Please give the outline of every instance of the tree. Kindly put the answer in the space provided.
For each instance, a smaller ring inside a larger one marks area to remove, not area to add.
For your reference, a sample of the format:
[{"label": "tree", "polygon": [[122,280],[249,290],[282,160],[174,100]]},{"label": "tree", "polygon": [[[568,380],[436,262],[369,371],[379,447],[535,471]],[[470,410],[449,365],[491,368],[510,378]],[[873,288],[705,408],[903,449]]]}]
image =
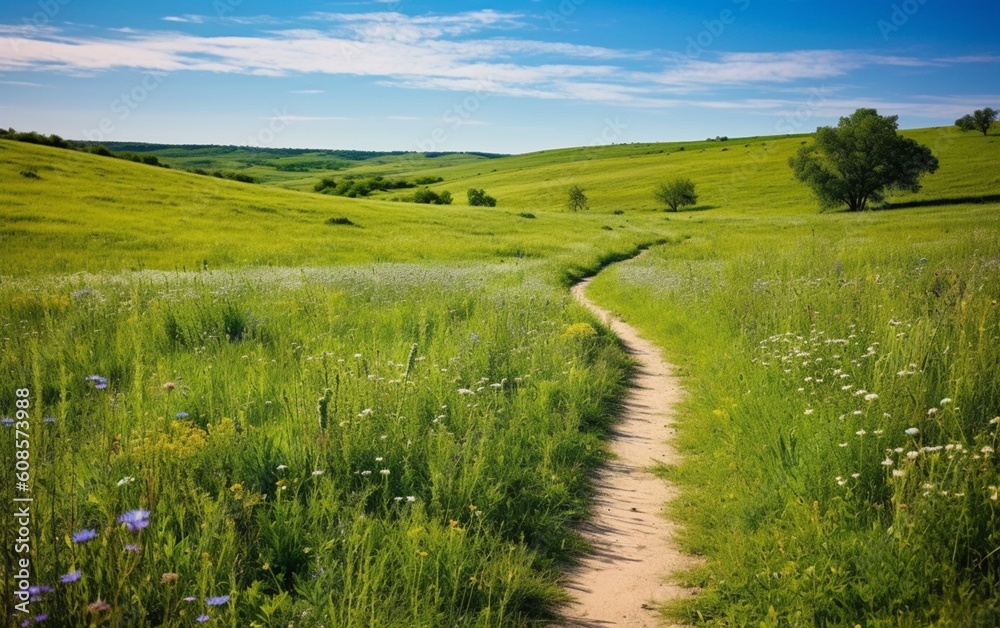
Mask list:
[{"label": "tree", "polygon": [[588,209],[588,199],[583,190],[577,185],[573,185],[568,192],[568,197],[567,206],[570,211],[574,212]]},{"label": "tree", "polygon": [[968,131],[977,130],[987,135],[993,123],[997,121],[999,112],[989,107],[980,110],[976,110],[973,114],[967,115],[955,121],[955,124],[963,131]]},{"label": "tree", "polygon": [[822,127],[817,130],[814,143],[803,147],[788,161],[796,178],[810,186],[824,209],[832,209],[846,204],[850,211],[864,211],[869,203],[883,203],[887,189],[916,193],[920,188],[919,178],[925,173],[934,173],[939,167],[938,161],[929,148],[898,134],[898,116],[878,116],[876,109],[858,109],[854,114],[840,119],[838,127]]},{"label": "tree", "polygon": [[490,195],[486,194],[485,190],[469,189],[467,192],[469,206],[474,206],[495,207],[497,203],[496,199]]},{"label": "tree", "polygon": [[675,178],[665,183],[661,183],[654,192],[656,199],[663,203],[668,207],[670,211],[676,212],[680,207],[684,206],[695,205],[697,202],[697,196],[695,193],[695,185],[690,179],[684,178]]}]

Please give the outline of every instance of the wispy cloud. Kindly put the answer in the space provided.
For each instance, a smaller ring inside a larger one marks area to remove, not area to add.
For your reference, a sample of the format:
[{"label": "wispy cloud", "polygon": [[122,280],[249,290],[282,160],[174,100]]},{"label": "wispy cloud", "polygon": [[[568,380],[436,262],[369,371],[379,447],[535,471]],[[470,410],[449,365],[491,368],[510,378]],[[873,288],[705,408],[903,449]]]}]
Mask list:
[{"label": "wispy cloud", "polygon": [[[380,84],[406,88],[482,93],[540,99],[560,99],[645,107],[668,107],[700,100],[708,107],[780,109],[786,101],[723,99],[718,94],[727,89],[750,88],[785,91],[847,76],[877,66],[921,68],[997,62],[996,56],[986,55],[930,59],[847,50],[800,50],[777,52],[719,52],[702,58],[517,38],[526,17],[518,12],[479,10],[440,15],[408,16],[391,10],[362,13],[311,13],[298,20],[281,20],[283,28],[240,35],[208,36],[174,30],[105,32],[92,36],[68,35],[52,27],[28,34],[16,26],[0,25],[0,71],[82,74],[120,69],[225,73],[275,77],[310,74],[374,77]],[[187,14],[161,18],[179,28],[219,18]],[[278,23],[273,17],[240,17],[243,26]],[[324,90],[302,89],[290,93],[317,94]],[[950,105],[938,103],[933,111],[951,111]]]}]

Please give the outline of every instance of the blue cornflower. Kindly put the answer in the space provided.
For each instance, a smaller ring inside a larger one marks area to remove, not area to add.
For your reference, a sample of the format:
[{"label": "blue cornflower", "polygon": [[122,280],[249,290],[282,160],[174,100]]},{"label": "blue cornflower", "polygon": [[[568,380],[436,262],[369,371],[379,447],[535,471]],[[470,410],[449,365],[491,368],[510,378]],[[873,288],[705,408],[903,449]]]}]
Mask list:
[{"label": "blue cornflower", "polygon": [[210,597],[206,599],[206,604],[209,606],[220,606],[227,603],[230,599],[230,595],[224,595],[222,596]]},{"label": "blue cornflower", "polygon": [[175,415],[177,419],[184,419],[188,417],[189,413],[184,411],[180,411]]},{"label": "blue cornflower", "polygon": [[51,424],[56,422],[56,418],[54,417],[48,416],[43,419],[44,423],[49,423]]},{"label": "blue cornflower", "polygon": [[72,537],[73,542],[77,544],[81,544],[89,541],[97,537],[98,535],[95,529],[85,529],[80,531],[73,534]]},{"label": "blue cornflower", "polygon": [[96,390],[103,390],[107,388],[108,384],[108,379],[102,376],[96,375],[92,375],[85,378],[85,381],[92,382]]},{"label": "blue cornflower", "polygon": [[35,616],[34,619],[36,623],[40,623],[45,621],[48,619],[48,615],[44,613]]},{"label": "blue cornflower", "polygon": [[70,583],[78,581],[82,576],[81,572],[78,570],[66,574],[60,577],[60,582],[65,583]]},{"label": "blue cornflower", "polygon": [[145,528],[150,524],[149,519],[150,513],[148,510],[138,509],[123,513],[118,519],[119,523],[124,523],[130,532],[137,532]]},{"label": "blue cornflower", "polygon": [[210,617],[206,614],[202,614],[196,618],[196,622],[200,623],[204,623],[208,621],[209,621]]},{"label": "blue cornflower", "polygon": [[2,418],[4,419],[0,419],[0,424],[4,427],[9,428],[13,426],[15,422],[14,418],[6,417]]}]

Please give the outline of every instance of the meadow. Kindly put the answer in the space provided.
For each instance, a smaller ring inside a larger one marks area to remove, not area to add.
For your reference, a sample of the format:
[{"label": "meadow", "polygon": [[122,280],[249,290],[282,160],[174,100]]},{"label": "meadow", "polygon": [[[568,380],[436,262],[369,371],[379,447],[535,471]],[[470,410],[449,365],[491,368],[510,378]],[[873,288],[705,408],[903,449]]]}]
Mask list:
[{"label": "meadow", "polygon": [[[0,408],[12,413],[20,386],[32,391],[37,611],[88,625],[192,625],[201,620],[222,625],[545,625],[563,598],[559,574],[582,548],[570,525],[587,517],[588,472],[605,457],[602,437],[614,418],[631,363],[607,331],[568,298],[571,281],[652,246],[647,255],[606,268],[591,287],[591,297],[642,330],[681,370],[688,393],[679,432],[686,464],[659,470],[683,489],[670,513],[685,524],[684,547],[706,558],[704,567],[683,577],[702,594],[665,612],[686,622],[722,625],[990,625],[997,622],[1000,579],[995,418],[1000,412],[1000,218],[997,138],[926,128],[905,133],[932,147],[942,164],[920,193],[896,196],[884,212],[820,214],[808,190],[794,181],[786,161],[808,136],[577,148],[501,158],[388,156],[297,172],[254,163],[255,186],[53,148],[0,141],[0,378]],[[452,192],[457,204],[440,207],[312,193],[320,177],[344,174],[444,178],[429,189]],[[651,189],[664,177],[691,176],[701,199],[692,212],[657,212]],[[500,202],[495,210],[463,206],[466,188],[483,188]],[[569,185],[583,186],[592,209],[572,214],[563,205]],[[239,167],[178,149],[162,160]],[[13,460],[14,438],[3,439],[2,459]]]}]

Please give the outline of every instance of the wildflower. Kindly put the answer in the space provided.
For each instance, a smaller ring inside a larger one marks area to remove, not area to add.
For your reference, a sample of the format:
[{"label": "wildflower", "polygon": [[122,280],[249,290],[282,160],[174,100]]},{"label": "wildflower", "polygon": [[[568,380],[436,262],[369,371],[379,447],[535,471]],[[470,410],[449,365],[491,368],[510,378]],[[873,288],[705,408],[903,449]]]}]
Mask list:
[{"label": "wildflower", "polygon": [[875,393],[869,393],[864,396],[865,401],[873,401],[879,398],[879,395]]},{"label": "wildflower", "polygon": [[317,477],[323,475],[324,471],[325,470],[314,470],[311,475],[314,477]]},{"label": "wildflower", "polygon": [[840,476],[836,476],[836,481],[838,485],[843,486],[846,484],[846,480],[845,480]]},{"label": "wildflower", "polygon": [[60,577],[60,582],[65,584],[75,582],[79,580],[83,576],[79,570],[76,570],[61,576]]},{"label": "wildflower", "polygon": [[846,448],[848,445],[848,443],[844,442],[845,443],[840,443],[838,446],[841,448]]},{"label": "wildflower", "polygon": [[841,390],[847,391],[852,389],[853,387],[854,386],[849,384],[841,387]]},{"label": "wildflower", "polygon": [[193,602],[197,600],[197,598],[193,596],[188,596],[183,598],[183,601],[188,603]]},{"label": "wildflower", "polygon": [[856,431],[856,435],[861,436],[863,436],[867,434],[866,430],[862,429]]},{"label": "wildflower", "polygon": [[881,464],[884,466],[891,466],[895,463],[894,462],[891,458],[885,458],[887,459],[883,460]]},{"label": "wildflower", "polygon": [[983,446],[981,449],[981,453],[985,454],[986,455],[992,454],[994,452],[994,448],[990,446]]},{"label": "wildflower", "polygon": [[905,432],[907,435],[914,436],[919,433],[919,429],[915,427],[913,427],[906,429]]},{"label": "wildflower", "polygon": [[406,501],[411,503],[416,501],[416,497],[411,495],[406,497]]},{"label": "wildflower", "polygon": [[365,470],[361,472],[361,474],[363,477],[367,477],[371,475],[372,472],[369,470]]},{"label": "wildflower", "polygon": [[884,430],[882,429],[877,429],[872,432],[876,435],[882,435],[884,432]]},{"label": "wildflower", "polygon": [[382,469],[381,471],[380,469],[380,474],[384,476],[389,476],[390,474],[390,470],[388,469]]},{"label": "wildflower", "polygon": [[210,617],[206,614],[202,614],[197,617],[196,620],[197,623],[204,623],[208,621],[209,621]]},{"label": "wildflower", "polygon": [[952,403],[953,399],[946,397],[940,401],[939,405],[943,406]]},{"label": "wildflower", "polygon": [[474,391],[464,388],[458,389],[458,394],[463,395],[475,395]]},{"label": "wildflower", "polygon": [[210,597],[205,600],[205,603],[209,606],[220,606],[226,604],[230,599],[230,595],[224,595],[222,596]]},{"label": "wildflower", "polygon": [[855,479],[861,478],[860,477],[860,473],[854,473],[850,476]]},{"label": "wildflower", "polygon": [[809,408],[804,411],[804,415],[810,415],[814,413],[814,409],[810,408]]},{"label": "wildflower", "polygon": [[172,572],[168,572],[161,575],[161,583],[166,584],[172,584],[177,582],[179,578],[179,574]]},{"label": "wildflower", "polygon": [[116,483],[117,486],[120,487],[124,485],[135,481],[135,478],[132,476],[125,476]]},{"label": "wildflower", "polygon": [[162,387],[165,391],[169,392],[173,391],[176,387],[175,383],[171,381],[170,381],[163,383]]},{"label": "wildflower", "polygon": [[375,461],[378,462],[382,462],[384,458],[382,457],[376,457]]},{"label": "wildflower", "polygon": [[106,602],[100,599],[99,599],[88,606],[88,611],[93,614],[97,614],[105,612],[110,610],[111,606]]},{"label": "wildflower", "polygon": [[910,460],[915,459],[919,457],[920,453],[921,452],[915,451],[908,451],[906,455]]},{"label": "wildflower", "polygon": [[12,427],[15,423],[15,419],[8,417],[4,417],[6,418],[0,419],[0,424],[4,427],[8,428]]},{"label": "wildflower", "polygon": [[404,498],[401,496],[396,496],[395,498],[394,496],[394,501],[398,503],[398,502],[402,502]]},{"label": "wildflower", "polygon": [[277,470],[279,471],[283,471],[287,469],[288,468],[287,465],[282,464],[277,466]]},{"label": "wildflower", "polygon": [[141,551],[141,547],[137,545],[133,544],[126,544],[124,550],[130,552],[137,553]]},{"label": "wildflower", "polygon": [[928,409],[927,414],[928,416],[932,416],[936,414],[938,412],[938,408],[935,407]]},{"label": "wildflower", "polygon": [[129,531],[134,533],[139,531],[149,525],[149,518],[150,512],[142,509],[137,509],[122,514],[118,519],[119,523],[125,523]]},{"label": "wildflower", "polygon": [[91,382],[94,384],[94,388],[98,390],[103,390],[107,388],[108,384],[108,379],[102,376],[96,375],[92,375],[85,378],[85,381]]},{"label": "wildflower", "polygon": [[85,543],[97,537],[98,535],[95,529],[84,529],[72,535],[72,539],[74,544],[80,544]]},{"label": "wildflower", "polygon": [[38,615],[34,616],[34,621],[37,623],[41,623],[47,620],[49,616],[48,615],[48,614],[43,613]]},{"label": "wildflower", "polygon": [[358,353],[357,352],[354,356],[354,358],[356,358],[360,359],[362,356],[362,354]]},{"label": "wildflower", "polygon": [[189,417],[189,413],[184,411],[181,411],[176,413],[175,417],[178,419],[184,419]]},{"label": "wildflower", "polygon": [[989,424],[992,425],[994,425],[1000,423],[1000,416],[998,416],[991,420],[990,420]]},{"label": "wildflower", "polygon": [[46,423],[52,424],[56,422],[56,418],[55,417],[47,416],[49,417],[44,417],[43,421]]}]

